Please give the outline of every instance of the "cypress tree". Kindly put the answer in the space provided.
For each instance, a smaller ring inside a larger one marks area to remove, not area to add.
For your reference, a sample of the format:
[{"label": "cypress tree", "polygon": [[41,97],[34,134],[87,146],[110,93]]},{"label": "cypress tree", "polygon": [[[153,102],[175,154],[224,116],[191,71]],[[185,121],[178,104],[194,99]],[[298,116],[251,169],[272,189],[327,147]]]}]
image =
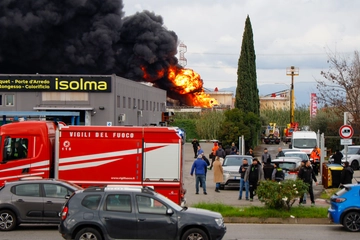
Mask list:
[{"label": "cypress tree", "polygon": [[240,56],[238,62],[238,69],[237,73],[238,77],[237,82],[237,86],[235,100],[235,107],[245,112],[252,112],[259,116],[259,97],[257,85],[256,64],[256,57],[255,53],[252,28],[249,16],[247,16],[244,30],[242,43]]}]

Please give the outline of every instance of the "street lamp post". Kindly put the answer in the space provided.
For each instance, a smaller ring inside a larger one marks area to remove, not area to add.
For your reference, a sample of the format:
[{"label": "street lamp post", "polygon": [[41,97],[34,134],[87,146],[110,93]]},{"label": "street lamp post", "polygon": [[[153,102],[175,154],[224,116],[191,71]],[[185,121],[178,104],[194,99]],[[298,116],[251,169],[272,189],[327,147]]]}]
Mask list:
[{"label": "street lamp post", "polygon": [[299,68],[294,68],[296,67],[292,66],[291,67],[286,69],[286,74],[287,76],[291,76],[291,84],[290,101],[290,123],[293,123],[294,121],[294,115],[295,105],[294,88],[294,76],[298,76],[299,74]]}]

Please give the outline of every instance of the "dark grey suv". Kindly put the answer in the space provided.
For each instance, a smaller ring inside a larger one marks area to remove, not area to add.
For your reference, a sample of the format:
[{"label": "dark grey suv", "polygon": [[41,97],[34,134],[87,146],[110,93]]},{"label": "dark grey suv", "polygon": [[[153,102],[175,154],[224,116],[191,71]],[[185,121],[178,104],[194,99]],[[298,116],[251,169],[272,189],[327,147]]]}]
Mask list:
[{"label": "dark grey suv", "polygon": [[59,226],[59,231],[64,239],[87,239],[100,240],[105,239],[179,239],[183,240],[190,239],[222,239],[226,231],[223,219],[220,213],[194,208],[183,208],[162,195],[157,193],[149,187],[110,186],[102,188],[90,188],[75,192],[64,205],[61,215],[62,219]]},{"label": "dark grey suv", "polygon": [[83,188],[65,181],[50,179],[34,179],[32,180],[25,180],[10,182],[6,182],[4,186],[0,188],[0,231],[8,231],[12,230],[21,223],[59,223],[60,219],[59,214],[62,209],[62,207],[66,200],[66,196],[70,196],[75,190],[79,190]]}]

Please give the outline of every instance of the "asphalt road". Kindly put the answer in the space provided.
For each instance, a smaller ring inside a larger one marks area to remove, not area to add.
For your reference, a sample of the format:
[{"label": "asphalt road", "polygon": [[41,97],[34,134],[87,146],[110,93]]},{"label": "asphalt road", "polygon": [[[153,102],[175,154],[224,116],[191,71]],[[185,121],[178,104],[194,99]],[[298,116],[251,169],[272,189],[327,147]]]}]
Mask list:
[{"label": "asphalt road", "polygon": [[[245,240],[260,240],[264,239],[269,240],[277,240],[281,239],[296,240],[327,240],[350,239],[357,239],[359,233],[352,233],[345,230],[339,225],[312,225],[280,224],[226,224],[227,228],[227,232],[223,239],[226,240],[236,240],[240,239]],[[17,230],[10,232],[1,232],[0,236],[0,240],[61,240],[62,238],[58,232],[56,226],[38,226],[29,225],[25,226],[22,226]]]}]

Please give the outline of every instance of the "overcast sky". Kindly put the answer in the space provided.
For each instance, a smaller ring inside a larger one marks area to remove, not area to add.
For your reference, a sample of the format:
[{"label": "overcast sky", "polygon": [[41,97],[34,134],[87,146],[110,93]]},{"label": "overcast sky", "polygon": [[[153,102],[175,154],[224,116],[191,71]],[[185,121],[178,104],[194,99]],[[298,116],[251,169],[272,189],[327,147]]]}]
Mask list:
[{"label": "overcast sky", "polygon": [[258,85],[274,83],[279,85],[279,91],[291,84],[291,77],[286,75],[286,68],[292,66],[299,67],[299,76],[295,77],[295,90],[297,82],[308,82],[310,86],[314,86],[315,78],[321,78],[320,71],[329,69],[327,61],[327,55],[334,52],[351,56],[355,50],[359,50],[360,36],[359,24],[360,20],[360,1],[354,0],[184,0],[180,1],[158,0],[123,0],[125,16],[146,10],[152,11],[162,16],[166,27],[176,33],[180,41],[187,45],[187,66],[200,74],[204,82],[204,87],[209,89],[237,86],[237,65],[240,52],[246,17],[249,15],[251,21],[254,37],[254,44],[256,55],[257,77]]}]

